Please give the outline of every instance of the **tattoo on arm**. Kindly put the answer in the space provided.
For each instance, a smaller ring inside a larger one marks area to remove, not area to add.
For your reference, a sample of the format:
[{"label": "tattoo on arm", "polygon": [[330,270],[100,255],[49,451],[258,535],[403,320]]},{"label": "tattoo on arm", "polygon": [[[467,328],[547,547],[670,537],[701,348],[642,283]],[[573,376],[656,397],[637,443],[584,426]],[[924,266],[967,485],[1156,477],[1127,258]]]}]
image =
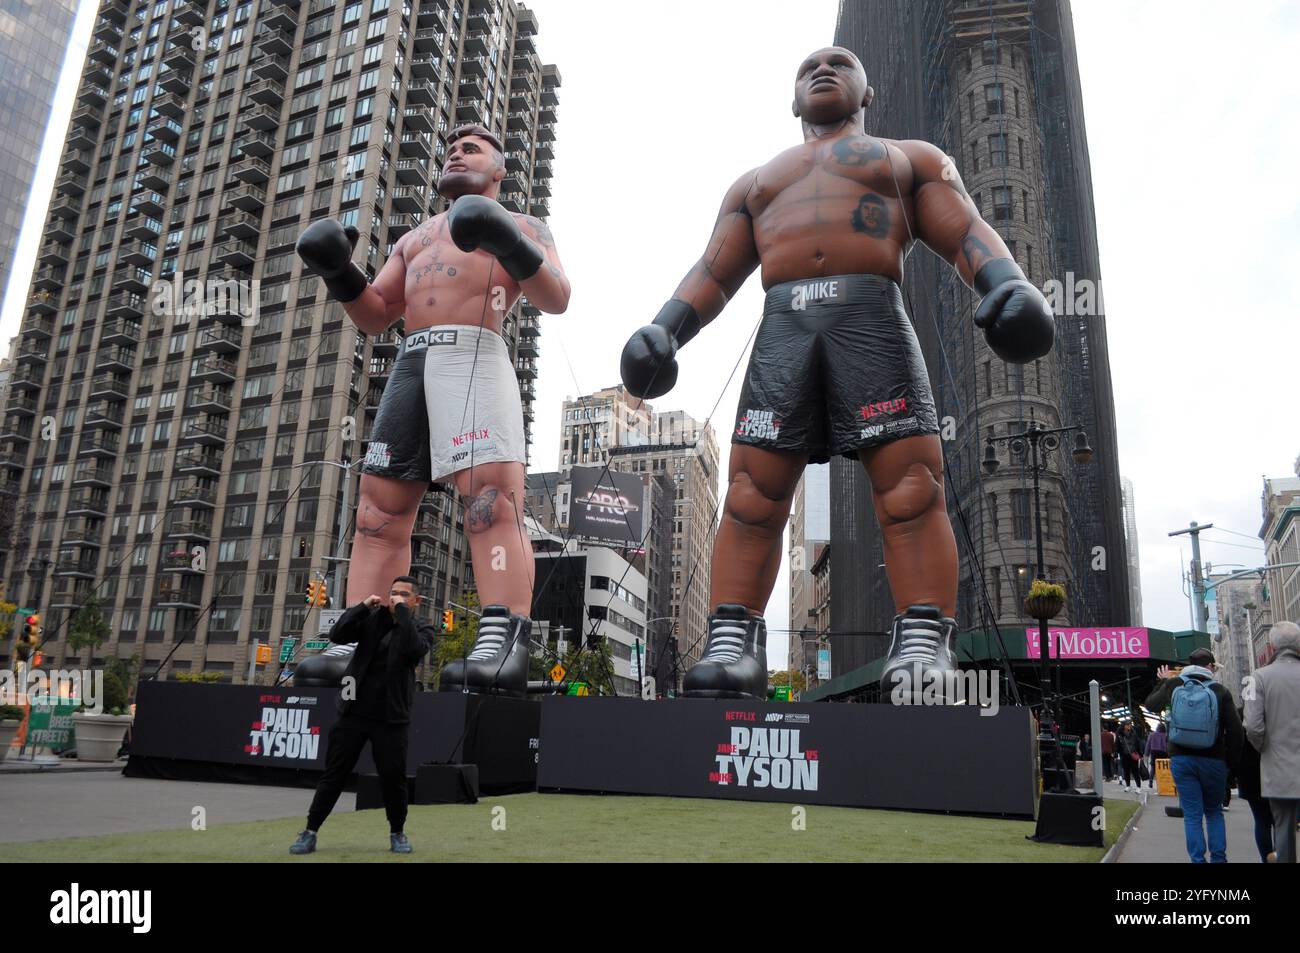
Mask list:
[{"label": "tattoo on arm", "polygon": [[883,198],[871,192],[863,194],[851,216],[852,227],[855,231],[877,239],[888,236],[892,224],[889,209]]},{"label": "tattoo on arm", "polygon": [[994,257],[992,252],[985,243],[975,236],[968,234],[962,239],[960,249],[972,274],[986,261]]},{"label": "tattoo on arm", "polygon": [[546,224],[538,219],[530,216],[527,220],[535,231],[539,243],[547,247],[554,247],[554,242],[552,232]]},{"label": "tattoo on arm", "polygon": [[482,495],[463,497],[462,502],[466,511],[466,529],[472,531],[483,531],[492,526],[494,522],[493,510],[499,491],[495,489],[488,489]]}]

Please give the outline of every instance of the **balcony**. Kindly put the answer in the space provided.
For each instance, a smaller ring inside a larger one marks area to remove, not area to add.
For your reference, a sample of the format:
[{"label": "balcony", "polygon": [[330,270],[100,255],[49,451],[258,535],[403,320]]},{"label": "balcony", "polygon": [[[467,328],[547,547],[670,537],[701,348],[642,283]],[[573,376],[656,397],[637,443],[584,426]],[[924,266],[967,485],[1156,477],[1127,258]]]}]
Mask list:
[{"label": "balcony", "polygon": [[549,161],[554,158],[553,142],[540,140],[536,143],[534,155],[536,159]]},{"label": "balcony", "polygon": [[417,79],[435,79],[438,75],[442,61],[437,54],[427,54],[413,56],[410,61],[410,70],[411,76]]},{"label": "balcony", "polygon": [[[146,307],[146,298],[140,294],[129,292],[117,292],[107,299],[106,316],[123,318],[127,317],[142,318]],[[138,340],[139,324],[134,324],[136,335],[134,340]]]},{"label": "balcony", "polygon": [[187,110],[185,96],[170,92],[165,93],[155,93],[151,103],[152,109],[163,115],[175,120],[183,117]]},{"label": "balcony", "polygon": [[426,209],[428,199],[424,188],[420,186],[399,185],[393,188],[391,194],[394,209],[403,212],[422,212]]},{"label": "balcony", "polygon": [[218,220],[218,232],[226,236],[243,239],[256,239],[261,233],[260,219],[249,213],[237,210],[228,213]]},{"label": "balcony", "polygon": [[32,286],[37,289],[49,291],[56,294],[64,287],[64,268],[48,266],[43,266],[33,271]]},{"label": "balcony", "polygon": [[195,348],[219,353],[231,354],[239,352],[242,346],[242,334],[228,327],[209,327],[202,328]]},{"label": "balcony", "polygon": [[202,520],[175,521],[167,532],[167,537],[171,539],[193,540],[205,542],[209,542],[211,538],[211,522]]},{"label": "balcony", "polygon": [[274,53],[266,52],[253,62],[253,72],[256,77],[273,81],[283,83],[287,77],[289,69],[289,63],[286,57]]},{"label": "balcony", "polygon": [[87,180],[84,175],[71,172],[64,172],[56,179],[55,188],[59,190],[80,196],[86,191]]},{"label": "balcony", "polygon": [[81,456],[92,456],[108,458],[116,458],[120,452],[120,444],[116,434],[105,431],[100,431],[91,436],[83,433],[78,453]]},{"label": "balcony", "polygon": [[266,203],[266,195],[264,190],[256,185],[246,182],[240,185],[225,191],[224,198],[226,204],[242,210],[250,212],[261,213]]},{"label": "balcony", "polygon": [[393,214],[388,217],[389,238],[394,240],[419,225],[422,218],[417,214]]},{"label": "balcony", "polygon": [[492,30],[492,22],[488,14],[491,4],[486,0],[471,3],[470,10],[471,15],[467,18],[465,27],[466,33],[486,33]]},{"label": "balcony", "polygon": [[226,424],[207,420],[191,421],[181,433],[179,438],[179,442],[224,446],[226,439]]},{"label": "balcony", "polygon": [[179,506],[204,507],[210,509],[216,506],[217,496],[216,489],[213,485],[197,479],[187,479],[176,483],[172,502]]},{"label": "balcony", "polygon": [[153,606],[157,608],[166,608],[198,610],[201,606],[201,580],[190,576],[182,576],[178,578],[164,577],[159,578],[154,593]]},{"label": "balcony", "polygon": [[149,270],[136,267],[124,270],[115,274],[113,278],[112,287],[114,291],[132,292],[143,295],[147,292],[151,279]]},{"label": "balcony", "polygon": [[292,53],[294,40],[292,29],[287,32],[270,28],[265,21],[259,23],[255,38],[255,47],[266,55],[288,56]]},{"label": "balcony", "polygon": [[516,23],[519,37],[533,37],[538,31],[538,24],[535,13],[528,9],[522,8],[518,10]]},{"label": "balcony", "polygon": [[446,14],[440,6],[432,3],[421,3],[416,22],[418,28],[430,28],[439,29],[445,32],[448,28]]},{"label": "balcony", "polygon": [[255,242],[243,239],[231,239],[215,246],[213,250],[213,260],[246,270],[251,268],[256,259],[257,246]]},{"label": "balcony", "polygon": [[120,430],[124,421],[124,405],[105,401],[98,401],[88,406],[85,410],[83,421],[83,430],[98,429],[107,429]]},{"label": "balcony", "polygon": [[276,137],[271,131],[249,130],[239,136],[235,141],[235,145],[238,155],[251,155],[265,158],[274,154],[276,150]]},{"label": "balcony", "polygon": [[297,22],[297,9],[290,9],[289,5],[281,4],[268,13],[264,7],[258,21],[265,24],[269,29],[292,35],[296,32]]},{"label": "balcony", "polygon": [[64,153],[62,164],[62,169],[65,173],[84,174],[89,171],[94,161],[94,155],[87,149]]},{"label": "balcony", "polygon": [[36,399],[19,395],[9,396],[8,403],[3,407],[6,414],[14,417],[21,416],[34,416],[37,411],[37,404]]},{"label": "balcony", "polygon": [[185,2],[176,5],[173,15],[179,22],[192,27],[202,26],[205,21],[205,4],[201,2]]},{"label": "balcony", "polygon": [[139,343],[142,333],[140,322],[119,318],[105,324],[101,333],[100,342],[101,346],[108,344],[123,345],[133,348]]},{"label": "balcony", "polygon": [[[231,395],[229,389],[224,390],[211,386],[207,386],[197,389],[191,389],[187,396],[187,409],[205,411],[209,415],[230,413],[231,405]],[[221,380],[226,382],[233,381],[233,374],[221,377],[216,376],[216,372],[210,370],[210,377],[215,380]]]},{"label": "balcony", "polygon": [[463,59],[461,63],[461,70],[462,84],[466,78],[474,77],[472,78],[485,77],[487,74],[487,65],[484,59],[478,56],[474,56]]},{"label": "balcony", "polygon": [[100,548],[104,525],[103,520],[95,520],[79,519],[68,522],[65,526],[62,541],[63,546],[73,545]]},{"label": "balcony", "polygon": [[106,492],[98,492],[86,489],[81,489],[76,491],[70,496],[66,516],[104,516],[108,509],[108,496]]},{"label": "balcony", "polygon": [[124,400],[130,395],[130,386],[129,379],[115,376],[110,374],[103,374],[92,377],[90,389],[90,398],[102,398],[114,400]]},{"label": "balcony", "polygon": [[246,128],[267,132],[274,132],[280,126],[280,112],[278,108],[262,105],[258,105],[241,110],[240,119]]},{"label": "balcony", "polygon": [[549,216],[549,206],[544,202],[535,200],[530,203],[529,212],[533,217],[545,219]]},{"label": "balcony", "polygon": [[[193,362],[190,375],[192,379],[225,383],[230,383],[234,381],[237,375],[237,364],[214,355],[208,355]],[[229,410],[230,404],[228,394],[220,403],[222,409]]]},{"label": "balcony", "polygon": [[13,373],[9,375],[9,390],[40,390],[40,382],[44,381],[45,373],[44,368],[37,369],[33,367],[15,367]]},{"label": "balcony", "polygon": [[455,114],[457,119],[462,122],[474,122],[483,123],[485,119],[484,100],[480,98],[468,98],[462,95],[457,104]]},{"label": "balcony", "polygon": [[270,167],[264,160],[255,156],[245,156],[230,166],[230,172],[236,178],[245,183],[264,183],[270,178]]},{"label": "balcony", "polygon": [[428,134],[432,132],[433,125],[428,111],[417,107],[409,107],[404,110],[403,117],[403,130],[415,131]]},{"label": "balcony", "polygon": [[191,88],[190,74],[165,68],[159,72],[158,87],[179,97],[187,97]]},{"label": "balcony", "polygon": [[90,84],[82,88],[77,100],[80,105],[101,110],[107,104],[109,96],[104,87]]},{"label": "balcony", "polygon": [[153,165],[164,166],[169,166],[175,161],[176,153],[176,147],[172,143],[158,140],[146,143],[142,155],[143,159]]},{"label": "balcony", "polygon": [[427,133],[407,132],[401,137],[399,149],[402,156],[419,158],[427,162],[431,158],[432,137]]},{"label": "balcony", "polygon": [[[156,258],[156,248],[162,233],[162,224],[160,220],[138,213],[128,220],[127,225],[124,231],[125,236],[135,239],[153,248]],[[152,259],[141,263],[145,265],[152,264]],[[131,210],[136,213],[136,208]]]},{"label": "balcony", "polygon": [[196,566],[194,556],[183,544],[163,554],[161,569],[165,571],[186,574],[201,575],[207,570]]},{"label": "balcony", "polygon": [[532,189],[532,195],[537,198],[545,199],[551,197],[551,190],[549,184],[549,180],[543,179],[538,179],[534,181]]},{"label": "balcony", "polygon": [[532,360],[520,360],[515,363],[516,376],[522,381],[534,381],[537,377],[537,369]]},{"label": "balcony", "polygon": [[390,330],[372,337],[372,354],[377,357],[396,358],[403,338],[394,330]]},{"label": "balcony", "polygon": [[171,170],[163,164],[153,164],[140,171],[138,181],[140,186],[155,192],[164,193],[169,190],[173,180]]},{"label": "balcony", "polygon": [[282,83],[269,79],[259,79],[245,86],[243,91],[247,99],[265,106],[278,108],[282,105],[284,97],[284,87]]},{"label": "balcony", "polygon": [[53,571],[56,576],[69,576],[95,578],[98,559],[94,557],[73,557],[60,555],[54,564]]},{"label": "balcony", "polygon": [[22,333],[33,338],[49,339],[53,334],[54,326],[52,319],[46,318],[30,318],[22,325]]},{"label": "balcony", "polygon": [[[548,106],[544,104],[538,112],[538,123],[553,127],[557,120],[556,110],[554,106]],[[541,125],[539,125],[539,138],[543,138],[540,134]]]},{"label": "balcony", "polygon": [[100,17],[97,21],[93,34],[95,40],[114,45],[120,43],[122,35],[122,29],[121,25],[108,18]]},{"label": "balcony", "polygon": [[397,178],[402,183],[408,185],[425,185],[429,178],[429,169],[427,161],[411,158],[409,159],[398,159],[394,166]]},{"label": "balcony", "polygon": [[30,420],[23,420],[17,417],[0,419],[0,440],[11,444],[15,441],[30,441],[34,422]]},{"label": "balcony", "polygon": [[60,268],[64,267],[68,264],[70,252],[69,246],[50,242],[43,246],[38,256],[38,261],[43,265]]},{"label": "balcony", "polygon": [[166,116],[161,115],[152,119],[146,127],[146,132],[155,139],[175,143],[181,137],[183,130],[181,124],[174,119]]},{"label": "balcony", "polygon": [[176,472],[197,476],[219,476],[222,471],[222,458],[220,454],[196,449],[190,449],[179,454],[176,463]]},{"label": "balcony", "polygon": [[430,80],[417,79],[409,81],[406,85],[407,96],[406,101],[408,105],[418,105],[426,107],[431,107],[435,105],[437,92],[435,84]]},{"label": "balcony", "polygon": [[162,64],[175,73],[180,74],[192,74],[195,67],[195,59],[194,52],[191,48],[187,36],[181,44],[174,46],[166,51],[162,59]]},{"label": "balcony", "polygon": [[61,191],[51,201],[50,212],[53,216],[64,219],[76,219],[80,214],[82,191],[73,192]]},{"label": "balcony", "polygon": [[97,461],[86,460],[78,463],[74,471],[72,483],[76,486],[99,486],[107,488],[113,485],[114,481],[113,467]]},{"label": "balcony", "polygon": [[[147,190],[132,198],[131,210],[136,211],[147,217],[141,220],[141,224],[150,223],[157,228],[150,227],[150,231],[154,231],[155,236],[161,234],[161,223],[156,219],[166,211],[166,197],[157,191]],[[132,230],[141,227],[137,224],[129,226],[127,234],[132,234]]]},{"label": "balcony", "polygon": [[97,371],[108,372],[118,371],[128,373],[133,370],[136,356],[136,352],[133,348],[117,347],[101,348],[98,354],[95,367]]},{"label": "balcony", "polygon": [[413,539],[422,539],[432,541],[437,540],[439,533],[438,523],[437,519],[422,515],[416,521],[413,527],[411,535]]},{"label": "balcony", "polygon": [[102,63],[111,68],[118,62],[119,52],[116,46],[102,40],[98,40],[91,44],[87,55],[89,59]]},{"label": "balcony", "polygon": [[157,245],[137,239],[119,245],[119,259],[127,263],[146,268],[152,266],[157,257]]}]

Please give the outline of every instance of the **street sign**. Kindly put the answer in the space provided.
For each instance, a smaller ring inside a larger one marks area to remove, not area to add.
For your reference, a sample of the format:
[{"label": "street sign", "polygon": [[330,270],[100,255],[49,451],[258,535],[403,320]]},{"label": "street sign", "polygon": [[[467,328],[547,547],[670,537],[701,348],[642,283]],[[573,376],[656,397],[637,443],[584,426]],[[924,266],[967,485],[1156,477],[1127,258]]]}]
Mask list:
[{"label": "street sign", "polygon": [[328,648],[330,644],[329,639],[317,639],[315,640],[309,640],[304,643],[304,648],[307,650],[318,650]]},{"label": "street sign", "polygon": [[774,701],[789,702],[791,699],[791,687],[788,685],[775,685]]},{"label": "street sign", "polygon": [[589,686],[584,682],[574,682],[569,687],[567,695],[573,697],[585,697],[589,696]]},{"label": "street sign", "polygon": [[283,664],[289,661],[293,656],[295,647],[297,642],[297,638],[293,637],[282,638],[280,645],[280,652],[279,663]]},{"label": "street sign", "polygon": [[341,609],[321,609],[319,613],[319,625],[318,634],[323,637],[327,637],[334,626],[345,610]]},{"label": "street sign", "polygon": [[557,663],[550,671],[549,674],[551,681],[558,683],[562,681],[566,672],[564,668],[561,664]]},{"label": "street sign", "polygon": [[16,615],[26,616],[36,614],[36,610],[33,608],[22,607],[16,609]]}]

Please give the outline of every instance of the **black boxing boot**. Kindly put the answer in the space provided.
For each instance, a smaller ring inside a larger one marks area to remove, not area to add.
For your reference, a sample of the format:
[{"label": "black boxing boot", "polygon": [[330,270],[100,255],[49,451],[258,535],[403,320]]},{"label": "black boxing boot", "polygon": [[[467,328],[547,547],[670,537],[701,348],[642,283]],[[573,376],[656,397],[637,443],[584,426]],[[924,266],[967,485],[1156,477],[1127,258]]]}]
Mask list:
[{"label": "black boxing boot", "polygon": [[321,653],[304,657],[296,665],[293,677],[294,688],[316,688],[340,686],[354,655],[355,645],[350,644],[331,646]]},{"label": "black boxing boot", "polygon": [[719,605],[709,619],[709,638],[702,659],[686,673],[683,683],[683,696],[710,698],[746,698],[765,700],[767,693],[766,635],[765,620],[761,617],[751,616],[746,608],[740,605]]},{"label": "black boxing boot", "polygon": [[439,682],[440,690],[522,697],[526,696],[529,665],[531,620],[524,616],[511,614],[507,606],[492,605],[484,608],[480,617],[475,644],[466,658],[453,660],[443,668]]},{"label": "black boxing boot", "polygon": [[912,605],[903,613],[894,617],[890,646],[880,680],[882,699],[897,704],[923,704],[925,698],[932,700],[937,696],[941,704],[949,704],[955,701],[946,694],[953,681],[946,674],[956,670],[952,641],[956,628],[955,620],[943,617],[938,607],[931,605]]}]

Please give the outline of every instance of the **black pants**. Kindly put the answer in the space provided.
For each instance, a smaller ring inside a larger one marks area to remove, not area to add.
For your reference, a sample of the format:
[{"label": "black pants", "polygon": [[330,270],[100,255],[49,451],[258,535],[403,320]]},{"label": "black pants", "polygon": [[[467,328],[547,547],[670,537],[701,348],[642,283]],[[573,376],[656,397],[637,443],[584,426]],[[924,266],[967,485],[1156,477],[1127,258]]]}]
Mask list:
[{"label": "black pants", "polygon": [[1135,786],[1140,786],[1140,770],[1138,762],[1134,760],[1131,755],[1121,753],[1120,757],[1120,761],[1124,784],[1132,783]]},{"label": "black pants", "polygon": [[316,832],[334,807],[367,742],[371,742],[371,751],[379,778],[390,830],[395,833],[403,830],[407,812],[407,788],[406,763],[409,723],[394,724],[368,718],[343,715],[329,731],[325,771],[318,785],[308,814],[307,828]]}]

